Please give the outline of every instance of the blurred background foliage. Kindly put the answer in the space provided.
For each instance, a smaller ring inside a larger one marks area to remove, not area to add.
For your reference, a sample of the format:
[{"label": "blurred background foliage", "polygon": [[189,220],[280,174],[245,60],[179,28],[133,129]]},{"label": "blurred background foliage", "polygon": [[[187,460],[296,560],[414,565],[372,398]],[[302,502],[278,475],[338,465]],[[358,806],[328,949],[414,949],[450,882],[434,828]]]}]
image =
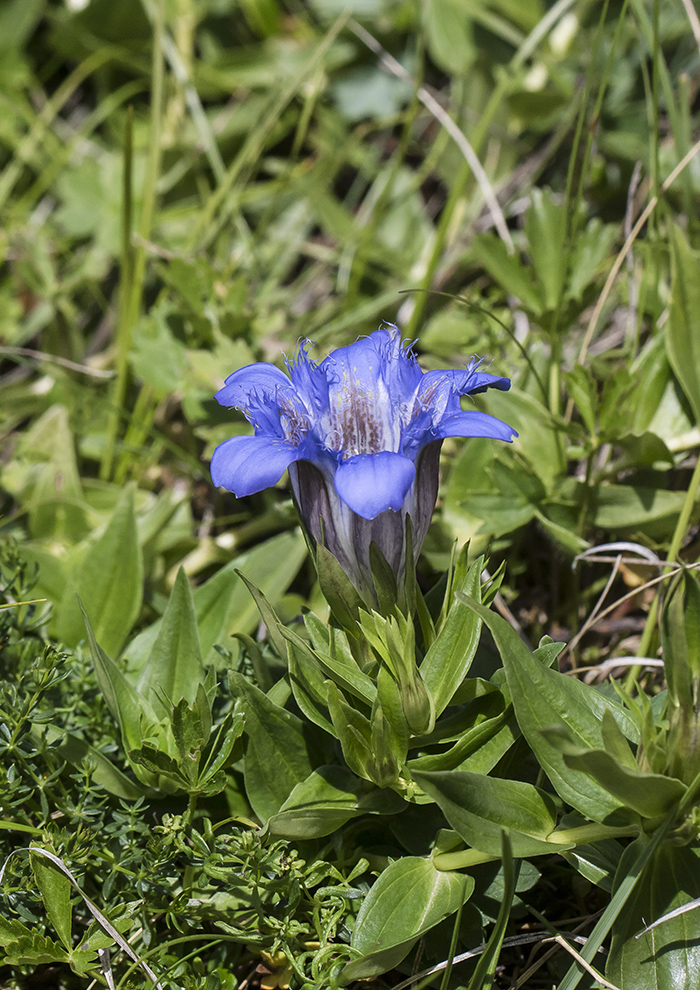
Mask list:
[{"label": "blurred background foliage", "polygon": [[[211,487],[207,463],[216,444],[249,426],[211,399],[224,377],[253,360],[279,361],[306,336],[322,354],[391,319],[413,340],[425,368],[463,365],[474,352],[514,382],[511,394],[479,397],[480,406],[510,422],[521,434],[513,449],[480,440],[444,444],[442,498],[420,565],[426,587],[446,565],[455,539],[509,561],[501,596],[534,643],[543,631],[574,632],[600,592],[608,573],[589,564],[572,573],[572,557],[593,544],[626,538],[666,555],[697,557],[696,485],[687,496],[700,439],[700,309],[697,285],[699,160],[688,155],[697,132],[698,23],[689,3],[643,1],[309,0],[7,0],[0,11],[0,231],[1,505],[3,537],[16,537],[39,568],[37,593],[55,604],[50,630],[72,647],[85,635],[73,599],[77,589],[95,609],[129,568],[140,568],[142,589],[122,608],[111,649],[161,617],[180,565],[214,613],[238,595],[209,642],[231,647],[231,634],[254,632],[258,619],[233,569],[241,567],[290,620],[317,595],[285,484],[242,501]],[[648,600],[640,596],[635,614],[619,625],[635,652]],[[617,253],[653,196],[659,200],[622,258]],[[617,583],[627,591],[650,575],[623,566]],[[589,641],[596,657],[625,638],[614,628],[612,638]]]}]

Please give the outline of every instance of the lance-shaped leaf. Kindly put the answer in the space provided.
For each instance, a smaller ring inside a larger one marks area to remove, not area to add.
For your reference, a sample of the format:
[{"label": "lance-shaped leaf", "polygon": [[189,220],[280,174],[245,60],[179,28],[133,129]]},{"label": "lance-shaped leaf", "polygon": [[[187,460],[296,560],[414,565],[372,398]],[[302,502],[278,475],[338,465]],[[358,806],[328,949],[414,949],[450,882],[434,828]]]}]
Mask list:
[{"label": "lance-shaped leaf", "polygon": [[155,726],[159,723],[154,711],[148,702],[137,693],[117,666],[99,645],[96,639],[87,615],[83,608],[83,615],[91,653],[99,686],[112,715],[119,725],[124,745],[127,750],[139,749],[142,738],[141,727],[142,717]]},{"label": "lance-shaped leaf", "polygon": [[598,822],[625,824],[631,817],[621,802],[587,774],[566,764],[563,753],[544,736],[542,730],[555,725],[565,725],[575,743],[583,749],[603,748],[601,723],[605,710],[611,711],[626,736],[638,742],[638,730],[633,720],[623,708],[588,685],[544,666],[529,650],[512,627],[504,619],[464,596],[463,601],[481,617],[491,630],[502,658],[516,716],[522,732],[559,795],[580,813]]},{"label": "lance-shaped leaf", "polygon": [[574,770],[582,771],[628,808],[644,818],[653,819],[665,816],[683,797],[687,789],[681,781],[672,777],[642,771],[621,762],[610,753],[602,749],[581,748],[571,741],[570,735],[557,727],[542,730],[544,737],[562,753],[565,764]]},{"label": "lance-shaped leaf", "polygon": [[245,715],[245,731],[248,737],[244,771],[246,790],[251,807],[263,822],[278,812],[295,786],[309,776],[313,769],[308,753],[302,729],[302,722],[296,716],[277,705],[239,673],[230,673],[231,692],[240,700],[239,709]]},{"label": "lance-shaped leaf", "polygon": [[[460,600],[456,598],[450,607],[444,624],[426,654],[420,667],[420,674],[435,706],[435,717],[439,716],[449,704],[455,692],[467,675],[476,652],[481,632],[481,619]],[[473,567],[468,571],[462,590],[480,602],[480,571]]]},{"label": "lance-shaped leaf", "polygon": [[413,773],[415,780],[438,804],[453,829],[472,847],[490,855],[500,856],[503,830],[507,831],[516,858],[551,853],[555,847],[547,842],[547,838],[557,825],[553,802],[544,792],[529,783],[493,777],[462,771],[453,772]]},{"label": "lance-shaped leaf", "polygon": [[67,586],[64,598],[58,611],[57,635],[70,646],[76,645],[85,633],[76,597],[77,593],[91,619],[97,640],[110,656],[118,655],[140,611],[142,599],[143,571],[142,555],[137,533],[132,488],[126,488],[104,533],[94,543],[90,544],[79,568],[74,584]]},{"label": "lance-shaped leaf", "polygon": [[191,589],[184,569],[180,568],[165,611],[159,633],[138,682],[138,690],[162,716],[169,717],[171,711],[183,698],[192,705],[197,696],[199,686],[203,685],[205,676],[200,649],[195,610]]},{"label": "lance-shaped leaf", "polygon": [[348,704],[338,687],[331,681],[326,681],[327,703],[336,735],[340,742],[344,757],[349,767],[359,776],[369,779],[373,760],[370,723],[364,715]]},{"label": "lance-shaped leaf", "polygon": [[697,423],[700,419],[700,265],[680,227],[674,224],[672,228],[671,246],[672,268],[673,275],[668,330],[664,336],[670,363],[692,408]]},{"label": "lance-shaped leaf", "polygon": [[303,782],[296,786],[277,814],[268,820],[267,827],[272,835],[298,840],[321,837],[333,833],[350,819],[366,814],[395,815],[407,807],[402,798],[392,790],[377,788],[365,780],[361,779],[345,768],[334,766],[322,766],[316,770]]}]

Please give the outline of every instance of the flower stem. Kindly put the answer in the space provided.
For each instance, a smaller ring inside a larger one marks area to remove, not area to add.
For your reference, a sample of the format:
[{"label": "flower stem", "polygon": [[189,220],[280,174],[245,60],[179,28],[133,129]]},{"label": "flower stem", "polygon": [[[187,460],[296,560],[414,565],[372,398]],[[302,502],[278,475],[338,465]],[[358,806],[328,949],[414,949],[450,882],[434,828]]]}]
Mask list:
[{"label": "flower stem", "polygon": [[[639,825],[612,827],[593,822],[572,828],[555,831],[548,836],[546,841],[552,845],[551,853],[557,852],[557,846],[584,845],[615,837],[636,837],[639,833]],[[499,860],[501,855],[491,855],[472,848],[469,849],[434,855],[432,862],[436,869],[443,872],[468,868],[485,863]]]}]

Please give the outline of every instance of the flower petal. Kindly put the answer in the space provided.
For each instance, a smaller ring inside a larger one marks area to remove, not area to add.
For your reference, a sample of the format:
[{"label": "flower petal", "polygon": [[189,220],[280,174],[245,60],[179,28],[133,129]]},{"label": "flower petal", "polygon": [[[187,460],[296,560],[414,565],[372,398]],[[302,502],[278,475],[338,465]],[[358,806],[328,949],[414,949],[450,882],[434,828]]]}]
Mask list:
[{"label": "flower petal", "polygon": [[325,367],[317,364],[308,356],[307,349],[312,343],[305,339],[300,345],[297,353],[294,358],[285,359],[292,383],[299,397],[309,413],[320,417],[327,411],[329,402],[328,391],[328,384]]},{"label": "flower petal", "polygon": [[211,464],[211,473],[214,484],[226,488],[240,498],[256,493],[277,483],[288,466],[299,457],[297,447],[262,436],[236,436],[219,445],[214,452]]},{"label": "flower petal", "polygon": [[383,451],[378,453],[357,455],[340,464],[335,475],[335,486],[339,495],[352,511],[366,519],[372,519],[380,513],[388,509],[399,511],[415,478],[415,467],[410,459],[400,454],[388,451]]},{"label": "flower petal", "polygon": [[482,437],[498,439],[510,442],[519,435],[508,424],[488,414],[476,411],[463,411],[447,417],[436,426],[436,434],[440,437]]},{"label": "flower petal", "polygon": [[284,388],[288,390],[292,388],[290,380],[280,369],[269,363],[260,362],[245,366],[227,377],[225,386],[216,393],[214,397],[222,406],[242,408],[247,406],[251,395],[257,392],[274,396],[277,389]]}]

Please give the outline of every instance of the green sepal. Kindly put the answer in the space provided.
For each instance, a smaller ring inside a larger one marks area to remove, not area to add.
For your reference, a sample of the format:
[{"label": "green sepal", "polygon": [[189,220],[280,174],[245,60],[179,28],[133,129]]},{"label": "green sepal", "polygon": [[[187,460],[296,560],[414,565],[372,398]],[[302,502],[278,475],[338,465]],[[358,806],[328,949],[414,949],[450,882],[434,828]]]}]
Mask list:
[{"label": "green sepal", "polygon": [[351,635],[356,635],[356,626],[359,616],[360,610],[367,607],[356,589],[336,558],[322,544],[317,544],[314,553],[320,588],[331,610],[332,615],[336,622]]}]

